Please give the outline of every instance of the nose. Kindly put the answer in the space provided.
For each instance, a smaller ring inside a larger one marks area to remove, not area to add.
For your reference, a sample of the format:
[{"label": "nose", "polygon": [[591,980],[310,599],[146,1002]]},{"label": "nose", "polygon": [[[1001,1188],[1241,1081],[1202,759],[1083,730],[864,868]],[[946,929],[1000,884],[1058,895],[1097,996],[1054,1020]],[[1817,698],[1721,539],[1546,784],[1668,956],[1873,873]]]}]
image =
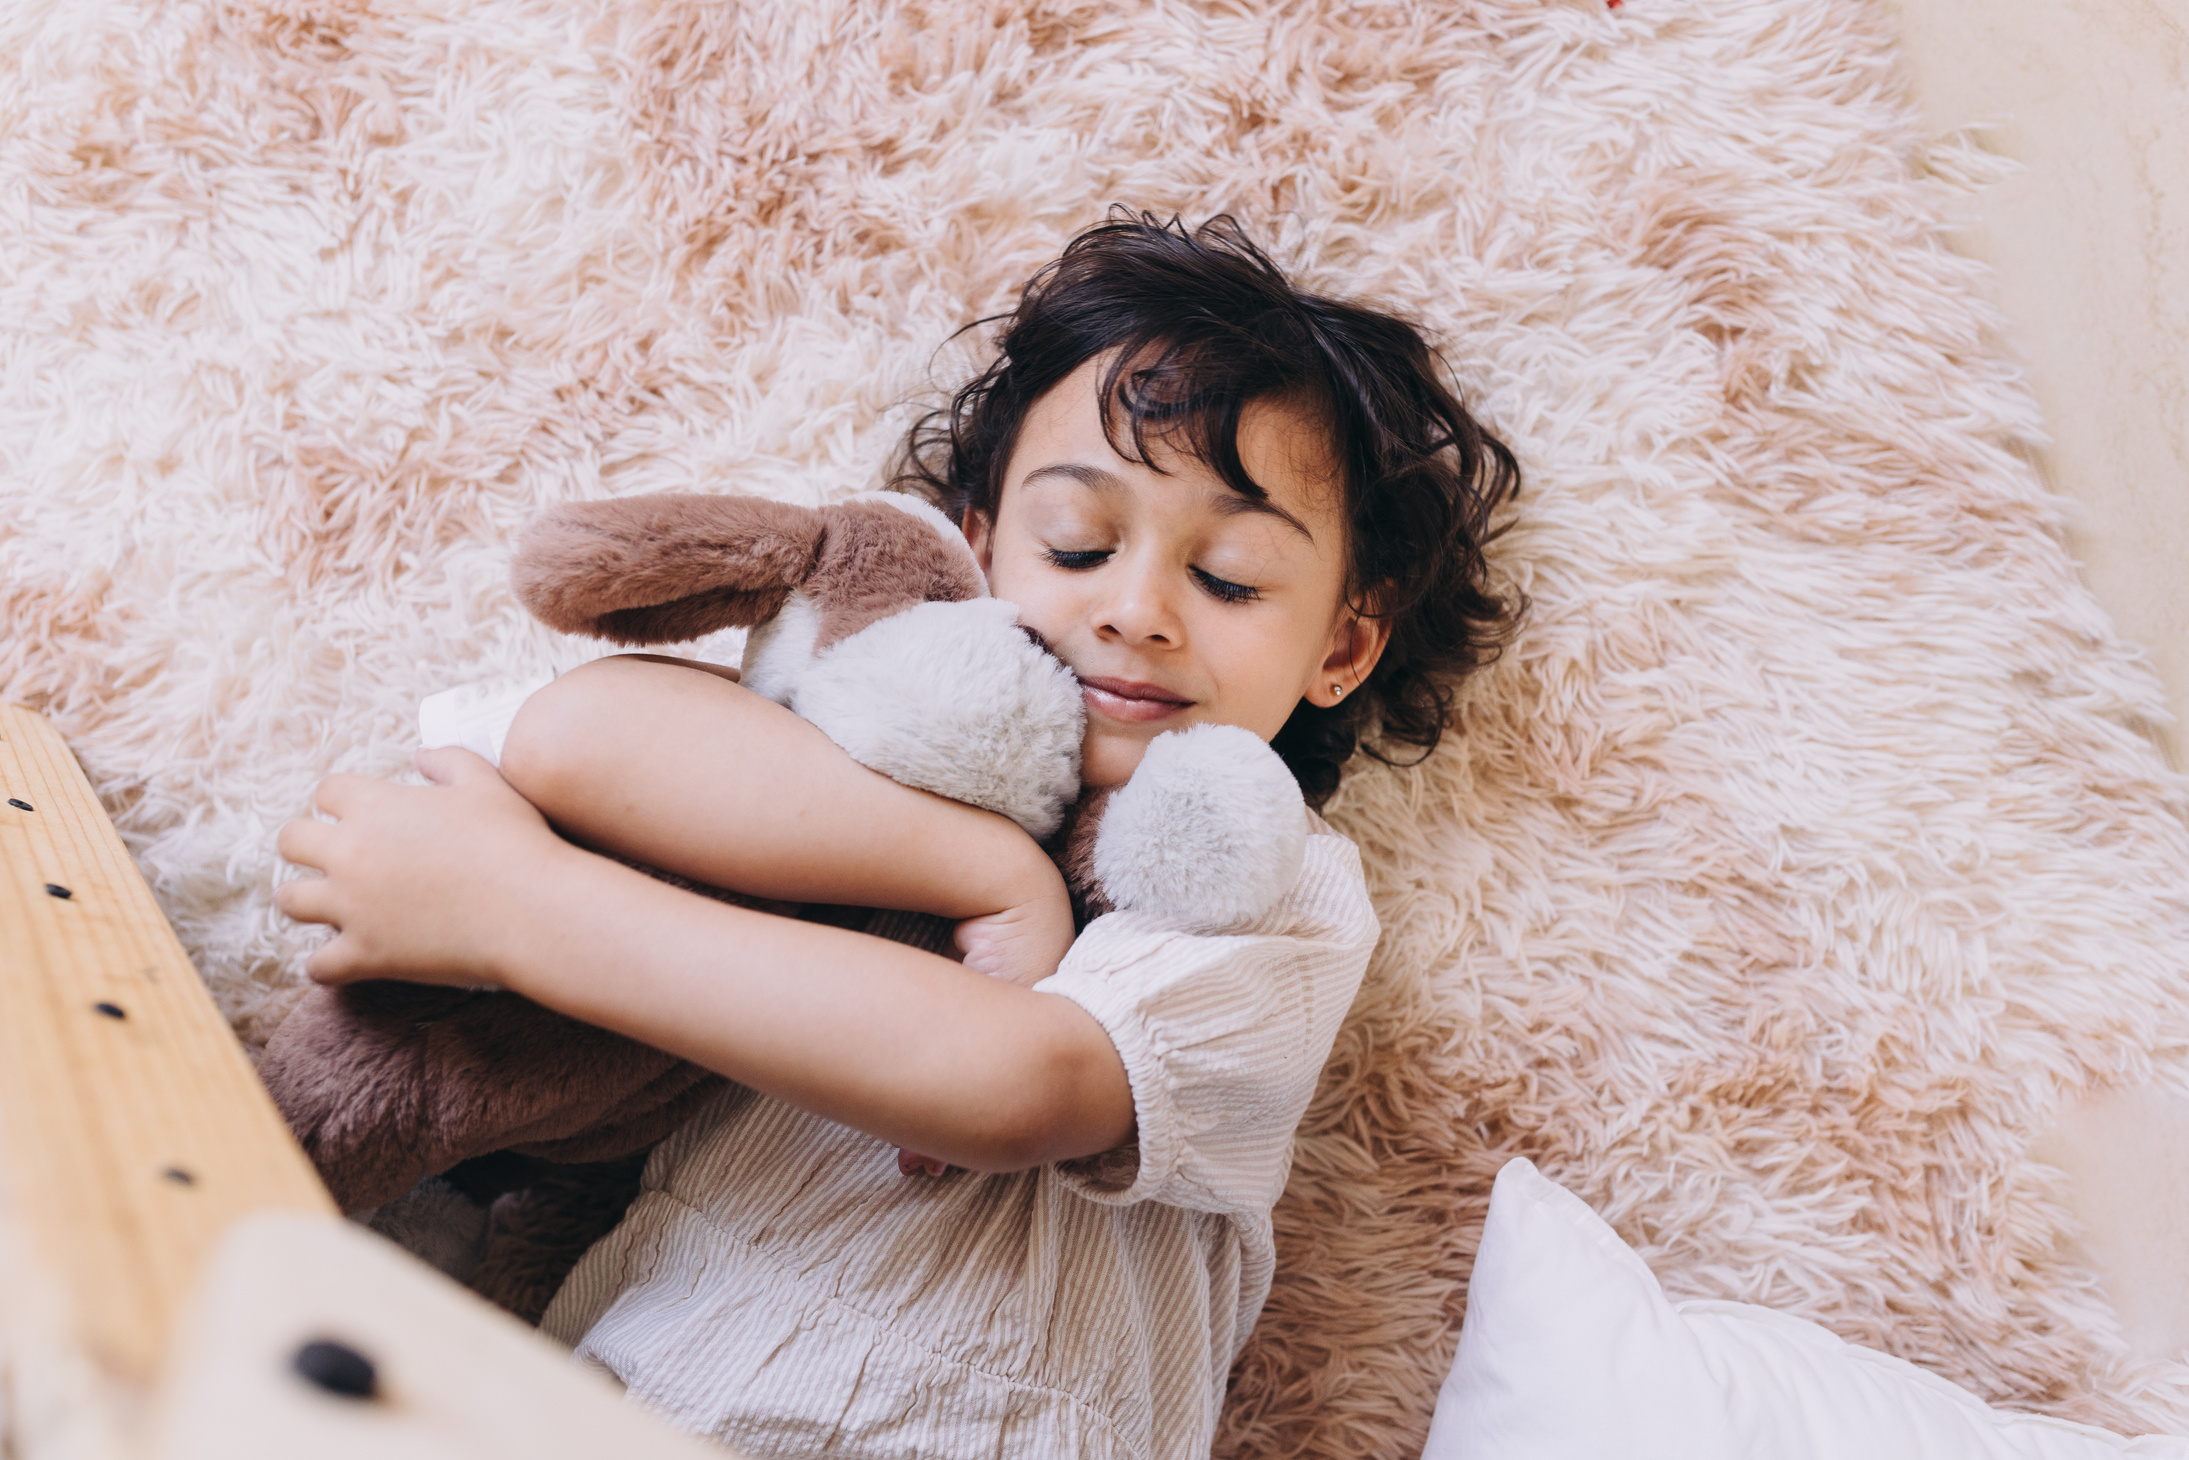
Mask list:
[{"label": "nose", "polygon": [[1135,553],[1112,558],[1108,572],[1101,575],[1100,591],[1094,606],[1098,636],[1129,644],[1177,648],[1184,643],[1183,623],[1173,596],[1175,589],[1162,565],[1149,553]]}]

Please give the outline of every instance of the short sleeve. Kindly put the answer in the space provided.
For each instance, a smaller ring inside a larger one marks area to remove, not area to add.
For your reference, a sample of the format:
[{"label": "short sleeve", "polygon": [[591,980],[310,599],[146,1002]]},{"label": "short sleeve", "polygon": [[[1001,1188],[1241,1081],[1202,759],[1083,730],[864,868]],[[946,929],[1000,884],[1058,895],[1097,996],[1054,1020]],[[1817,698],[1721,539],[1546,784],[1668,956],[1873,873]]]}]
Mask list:
[{"label": "short sleeve", "polygon": [[1354,844],[1316,822],[1294,890],[1264,917],[1215,934],[1190,932],[1151,914],[1115,911],[1092,922],[1038,991],[1071,998],[1101,1024],[1123,1059],[1138,1120],[1135,1145],[1056,1167],[1065,1181],[1089,1199],[1118,1205],[1147,1201],[1218,1213],[1267,1212],[1280,1196],[1289,1171],[1292,1140],[1379,935]]}]

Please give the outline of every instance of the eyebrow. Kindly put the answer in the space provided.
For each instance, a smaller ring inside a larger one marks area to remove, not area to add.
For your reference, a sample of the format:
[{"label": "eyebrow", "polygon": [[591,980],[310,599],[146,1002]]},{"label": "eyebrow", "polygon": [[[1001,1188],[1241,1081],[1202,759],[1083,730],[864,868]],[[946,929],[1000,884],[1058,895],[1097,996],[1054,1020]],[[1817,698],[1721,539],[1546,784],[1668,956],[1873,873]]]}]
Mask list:
[{"label": "eyebrow", "polygon": [[[1074,481],[1096,492],[1115,492],[1123,489],[1124,483],[1115,474],[1098,467],[1077,463],[1053,463],[1034,468],[1021,479],[1022,485],[1046,477],[1060,477]],[[1294,515],[1265,498],[1256,499],[1228,490],[1215,508],[1224,517],[1252,514],[1272,517],[1288,525],[1312,544],[1314,540],[1312,532]]]}]

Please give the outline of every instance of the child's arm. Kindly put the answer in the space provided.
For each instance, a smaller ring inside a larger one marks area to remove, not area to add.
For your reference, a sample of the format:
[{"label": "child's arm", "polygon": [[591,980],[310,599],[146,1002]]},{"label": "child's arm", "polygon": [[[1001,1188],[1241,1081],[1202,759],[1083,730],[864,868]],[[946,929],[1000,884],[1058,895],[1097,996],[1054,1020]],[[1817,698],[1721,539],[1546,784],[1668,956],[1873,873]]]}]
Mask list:
[{"label": "child's arm", "polygon": [[1002,817],[900,785],[855,763],[815,728],[769,700],[697,667],[659,658],[620,657],[597,661],[566,674],[530,697],[512,723],[502,756],[502,776],[560,828],[582,842],[702,882],[777,900],[887,907],[973,921],[959,935],[970,967],[1031,985],[1054,970],[1074,936],[1068,897],[1053,864],[1022,830]]},{"label": "child's arm", "polygon": [[1073,1001],[981,976],[949,960],[868,936],[734,908],[686,893],[557,839],[540,815],[481,759],[459,750],[422,751],[418,763],[437,784],[413,788],[340,775],[322,784],[317,801],[337,822],[293,821],[281,832],[281,854],[327,875],[282,884],[276,902],[287,915],[341,929],[307,964],[323,983],[378,977],[507,987],[565,1013],[678,1054],[813,1112],[975,1170],[1006,1171],[1112,1149],[1131,1138],[1134,1104],[1122,1063],[1103,1028]]}]

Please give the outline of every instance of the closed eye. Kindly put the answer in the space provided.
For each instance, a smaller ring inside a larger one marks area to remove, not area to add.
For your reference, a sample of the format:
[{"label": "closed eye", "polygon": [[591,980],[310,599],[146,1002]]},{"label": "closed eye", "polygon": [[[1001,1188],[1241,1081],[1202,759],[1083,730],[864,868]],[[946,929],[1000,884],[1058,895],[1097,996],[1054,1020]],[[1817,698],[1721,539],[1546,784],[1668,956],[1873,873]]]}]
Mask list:
[{"label": "closed eye", "polygon": [[1192,574],[1205,590],[1218,599],[1228,602],[1241,602],[1259,598],[1259,590],[1250,586],[1233,583],[1214,576],[1198,568],[1191,568]]},{"label": "closed eye", "polygon": [[[1189,570],[1198,584],[1212,596],[1226,602],[1244,602],[1260,598],[1260,591],[1256,588],[1222,579],[1195,566]],[[1044,557],[1054,566],[1065,571],[1080,571],[1097,567],[1111,556],[1111,550],[1064,550],[1044,549]]]}]

